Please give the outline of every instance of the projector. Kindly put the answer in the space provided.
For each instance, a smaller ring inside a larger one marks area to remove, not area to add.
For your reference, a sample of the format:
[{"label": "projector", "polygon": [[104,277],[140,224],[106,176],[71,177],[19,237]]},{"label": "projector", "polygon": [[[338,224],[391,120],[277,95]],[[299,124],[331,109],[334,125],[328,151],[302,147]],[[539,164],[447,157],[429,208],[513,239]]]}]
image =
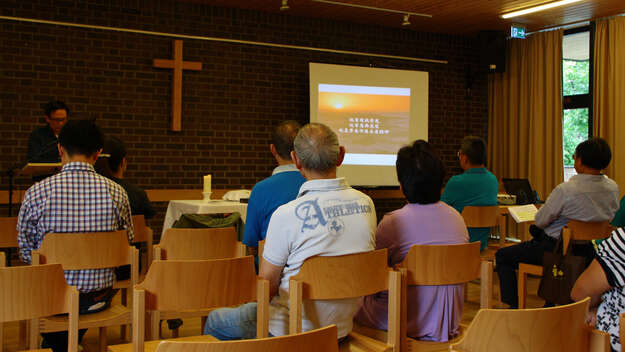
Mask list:
[{"label": "projector", "polygon": [[497,198],[498,204],[503,205],[515,205],[516,203],[516,195],[505,194],[503,193],[499,193],[497,196]]}]

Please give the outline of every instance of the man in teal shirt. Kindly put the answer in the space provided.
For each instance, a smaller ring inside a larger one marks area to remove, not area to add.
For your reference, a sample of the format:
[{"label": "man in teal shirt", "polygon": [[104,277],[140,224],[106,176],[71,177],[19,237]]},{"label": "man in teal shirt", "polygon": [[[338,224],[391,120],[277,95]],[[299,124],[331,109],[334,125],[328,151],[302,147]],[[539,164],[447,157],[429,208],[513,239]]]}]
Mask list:
[{"label": "man in teal shirt", "polygon": [[[440,200],[455,208],[461,214],[465,206],[490,206],[497,205],[498,181],[496,177],[485,168],[486,160],[486,143],[482,138],[473,136],[468,136],[463,139],[458,155],[460,165],[464,173],[451,177],[447,183]],[[481,250],[487,247],[487,241],[490,234],[490,228],[469,228],[469,242],[481,241]]]},{"label": "man in teal shirt", "polygon": [[611,220],[611,225],[615,227],[625,227],[625,196],[621,199],[619,208],[612,221]]}]

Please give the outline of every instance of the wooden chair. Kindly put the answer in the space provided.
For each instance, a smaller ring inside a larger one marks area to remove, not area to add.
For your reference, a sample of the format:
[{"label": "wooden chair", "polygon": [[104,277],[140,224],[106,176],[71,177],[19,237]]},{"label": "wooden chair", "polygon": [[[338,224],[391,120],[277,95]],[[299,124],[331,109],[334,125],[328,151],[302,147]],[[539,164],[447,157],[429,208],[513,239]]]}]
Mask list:
[{"label": "wooden chair", "polygon": [[[584,222],[576,220],[570,220],[568,224],[562,229],[562,234],[563,246],[566,254],[566,249],[570,240],[579,241],[587,241],[595,239],[607,238],[613,229],[608,221],[600,222]],[[526,305],[527,279],[527,275],[543,276],[543,266],[524,263],[519,263],[517,283],[519,309],[523,309]]]},{"label": "wooden chair", "polygon": [[[133,215],[132,218],[134,239],[133,239],[132,244],[145,243],[146,245],[146,263],[140,273],[138,281],[141,281],[142,278],[147,271],[152,261],[153,249],[153,230],[146,226],[146,221],[144,215]],[[130,279],[117,281],[116,281],[113,288],[121,289],[121,303],[123,306],[127,306],[128,296],[128,289],[133,286]],[[121,337],[124,341],[126,338],[126,326],[122,324],[121,331]],[[139,261],[141,261],[141,254],[139,251]]]},{"label": "wooden chair", "polygon": [[387,267],[387,249],[340,256],[317,256],[309,258],[304,262],[297,275],[291,278],[289,288],[289,326],[290,334],[300,333],[302,329],[302,303],[303,299],[314,300],[328,300],[360,297],[388,290],[388,332],[386,342],[382,342],[364,335],[352,331],[345,342],[341,346],[341,350],[358,351],[399,351],[400,345],[400,302],[401,274]]},{"label": "wooden chair", "polygon": [[338,352],[337,331],[335,324],[326,327],[303,333],[278,337],[235,341],[207,342],[186,342],[164,341],[158,345],[156,352],[252,352],[261,351],[284,352],[298,351],[299,352]]},{"label": "wooden chair", "polygon": [[[78,233],[52,233],[45,235],[41,247],[32,252],[32,265],[56,263],[61,264],[64,270],[78,270],[110,268],[131,264],[131,282],[136,284],[138,276],[138,250],[130,245],[125,230],[110,232]],[[132,311],[121,305],[113,305],[108,309],[97,313],[79,316],[78,329],[99,327],[99,333],[100,351],[106,351],[106,328],[110,326],[126,325],[132,323]],[[40,320],[36,319],[31,322],[30,331],[31,336],[36,335],[40,332],[51,332],[68,330],[68,318],[56,316]]]},{"label": "wooden chair", "polygon": [[132,219],[134,234],[133,244],[142,243],[146,243],[146,251],[147,263],[143,272],[146,273],[152,261],[153,251],[153,233],[152,229],[147,226],[145,218],[143,215],[133,215]]},{"label": "wooden chair", "polygon": [[498,206],[465,206],[461,214],[467,228],[497,228],[499,233],[499,246],[504,246],[506,241],[505,228],[505,220]]},{"label": "wooden chair", "polygon": [[[78,316],[79,294],[75,287],[67,286],[61,265],[57,264],[35,266],[24,266],[9,268],[0,267],[0,351],[2,351],[2,323],[17,320],[27,320],[42,317],[68,313],[66,319],[68,323],[68,351],[73,352],[78,351]],[[39,349],[39,338],[38,333],[31,333],[30,338],[30,349]]]},{"label": "wooden chair", "polygon": [[[18,248],[18,243],[17,238],[18,234],[17,229],[17,217],[0,217],[0,249],[5,249]],[[10,260],[10,255],[2,262],[7,264],[6,259]]]},{"label": "wooden chair", "polygon": [[[165,261],[155,260],[149,270],[145,280],[139,285],[135,286],[133,298],[133,323],[132,344],[109,346],[109,351],[117,352],[126,351],[154,351],[161,341],[154,341],[144,342],[145,328],[145,313],[150,310],[153,314],[165,311],[180,311],[197,310],[204,311],[215,308],[233,306],[256,300],[257,304],[257,337],[266,337],[268,333],[269,281],[257,277],[255,273],[253,257],[247,256],[238,258],[226,259],[191,261]],[[203,341],[215,341],[214,337],[206,335],[204,336],[180,339]]]},{"label": "wooden chair", "polygon": [[403,261],[396,266],[402,274],[402,291],[401,312],[402,316],[401,335],[401,351],[414,351],[447,350],[450,342],[436,342],[420,341],[408,338],[406,334],[407,324],[407,286],[412,285],[448,285],[465,283],[480,278],[481,284],[480,304],[481,308],[488,308],[492,306],[492,288],[493,262],[480,259],[480,242],[452,245],[413,245]]},{"label": "wooden chair", "polygon": [[591,329],[585,324],[585,318],[589,303],[589,297],[584,300],[571,304],[557,307],[519,310],[500,310],[486,309],[480,310],[469,326],[464,337],[459,343],[451,345],[450,351],[479,352],[503,351],[510,352],[577,352],[596,351],[606,352],[610,351],[609,334]]},{"label": "wooden chair", "polygon": [[[237,241],[237,237],[234,227],[229,227],[225,228],[171,228],[166,230],[158,245],[154,246],[154,260],[203,260],[220,259],[242,257],[246,255],[246,248],[242,243]],[[157,330],[150,329],[149,339],[156,339],[161,338],[160,321],[170,319],[181,319],[202,316],[202,327],[209,312],[210,311],[200,312],[202,311],[182,312],[169,311],[154,315],[152,319],[160,319],[157,321],[153,321],[151,327]],[[172,333],[174,337],[178,337],[178,329],[174,329]]]},{"label": "wooden chair", "polygon": [[232,258],[246,255],[245,247],[242,243],[237,241],[236,233],[234,227],[229,227],[225,228],[171,228],[166,230],[158,245],[154,246],[154,260],[202,260]]}]

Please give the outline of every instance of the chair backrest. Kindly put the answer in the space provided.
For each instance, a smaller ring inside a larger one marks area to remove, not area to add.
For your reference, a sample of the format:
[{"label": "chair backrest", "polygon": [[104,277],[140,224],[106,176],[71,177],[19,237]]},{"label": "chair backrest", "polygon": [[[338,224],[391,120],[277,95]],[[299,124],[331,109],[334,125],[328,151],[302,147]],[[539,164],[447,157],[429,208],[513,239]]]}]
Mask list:
[{"label": "chair backrest", "polygon": [[494,351],[523,352],[561,351],[574,352],[589,351],[590,330],[585,323],[585,318],[589,303],[589,297],[581,301],[567,305],[550,308],[511,310],[504,310],[484,309],[480,310],[469,326],[465,335],[460,342],[451,346],[449,350],[471,352],[475,351],[486,352]]},{"label": "chair backrest", "polygon": [[447,245],[413,245],[404,259],[397,267],[407,269],[407,285],[446,285],[464,283],[479,278],[481,269],[480,246],[479,241],[474,243]]},{"label": "chair backrest", "polygon": [[387,267],[387,249],[339,256],[317,256],[306,259],[297,274],[290,279],[303,283],[302,299],[338,299],[360,297],[376,293],[381,291],[388,290],[388,273],[391,269]]},{"label": "chair backrest", "polygon": [[576,220],[570,220],[566,226],[562,228],[562,235],[564,252],[565,254],[570,240],[579,241],[588,241],[596,239],[601,239],[609,237],[614,228],[610,225],[609,221],[595,222],[587,222]]},{"label": "chair backrest", "polygon": [[40,249],[33,251],[32,264],[58,263],[62,265],[64,270],[77,270],[111,268],[131,264],[138,268],[138,254],[136,248],[129,245],[127,234],[125,230],[121,231],[82,233],[50,233],[45,235]]},{"label": "chair backrest", "polygon": [[255,273],[254,262],[252,255],[239,258],[191,261],[155,260],[150,267],[145,279],[141,284],[134,287],[133,308],[133,352],[144,351],[145,320],[145,310],[158,311],[204,310],[214,308],[238,305],[256,300],[257,304],[257,336],[266,337],[268,333],[269,287],[268,281],[257,277]]},{"label": "chair backrest", "polygon": [[203,309],[219,307],[232,306],[255,300],[257,296],[257,279],[252,256],[227,259],[205,260],[165,261],[155,260],[149,270],[144,281],[135,287],[146,291],[146,310],[173,311]]},{"label": "chair backrest", "polygon": [[17,227],[17,217],[0,217],[0,248],[14,248],[18,247],[17,234],[18,236]]},{"label": "chair backrest", "polygon": [[[77,351],[78,343],[78,314],[79,294],[76,288],[66,284],[63,270],[60,264],[49,264],[51,265],[24,266],[5,268],[0,268],[0,331],[2,322],[31,319],[65,313],[69,313],[69,332],[68,341],[69,351]],[[36,343],[33,339],[31,346]],[[2,348],[0,341],[0,351]]]},{"label": "chair backrest", "polygon": [[298,273],[290,279],[289,290],[289,330],[291,334],[302,332],[302,299],[318,300],[339,299],[360,297],[388,290],[388,324],[387,345],[389,349],[397,351],[400,346],[400,326],[401,312],[400,308],[401,292],[401,274],[388,267],[387,249],[338,256],[317,256],[306,259]]},{"label": "chair backrest", "polygon": [[499,225],[499,221],[500,213],[498,206],[465,206],[461,214],[465,222],[465,225],[469,228],[490,227],[494,227]]},{"label": "chair backrest", "polygon": [[143,215],[132,215],[133,231],[134,236],[133,243],[148,242],[148,238],[152,235],[152,230],[147,226],[145,218]]},{"label": "chair backrest", "polygon": [[169,260],[203,260],[229,258],[245,256],[242,245],[238,242],[234,227],[229,227],[225,228],[195,228],[191,229],[183,228],[171,228],[166,230],[158,245],[154,247],[154,259]]},{"label": "chair backrest", "polygon": [[337,329],[335,325],[331,325],[326,327],[302,333],[277,337],[235,341],[205,342],[186,342],[164,341],[158,345],[156,352],[251,352],[261,351],[284,352],[298,351],[299,352],[317,352],[321,351],[334,352],[338,352]]}]

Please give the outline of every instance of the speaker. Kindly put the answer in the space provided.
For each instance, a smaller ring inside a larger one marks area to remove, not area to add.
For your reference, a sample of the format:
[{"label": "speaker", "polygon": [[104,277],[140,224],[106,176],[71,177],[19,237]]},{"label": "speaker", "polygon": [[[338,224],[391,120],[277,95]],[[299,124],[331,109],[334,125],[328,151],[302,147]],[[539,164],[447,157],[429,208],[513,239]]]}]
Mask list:
[{"label": "speaker", "polygon": [[497,73],[505,72],[506,54],[506,39],[507,33],[504,31],[481,31],[478,35],[478,39],[480,62],[479,70],[482,72],[499,72]]}]

